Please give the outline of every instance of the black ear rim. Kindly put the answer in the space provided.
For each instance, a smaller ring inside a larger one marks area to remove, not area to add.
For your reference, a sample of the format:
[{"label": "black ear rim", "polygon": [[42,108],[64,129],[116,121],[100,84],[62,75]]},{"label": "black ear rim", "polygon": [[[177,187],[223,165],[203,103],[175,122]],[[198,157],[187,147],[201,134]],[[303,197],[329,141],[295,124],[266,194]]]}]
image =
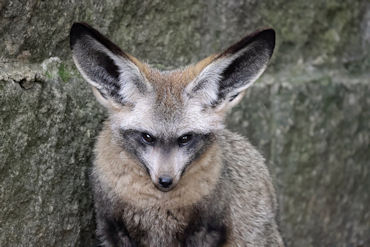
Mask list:
[{"label": "black ear rim", "polygon": [[[275,31],[270,28],[266,29],[262,29],[244,37],[238,42],[231,46],[218,56],[215,59],[224,58],[235,54],[247,47],[260,47],[257,49],[261,49],[261,45],[266,53],[267,52],[268,57],[266,61],[267,64],[272,56],[275,45]],[[245,59],[244,55],[243,55],[233,60],[221,74],[222,78],[230,78],[231,76],[239,66],[237,64]],[[214,106],[218,105],[225,98],[228,93],[227,88],[232,87],[230,83],[222,83],[220,82],[219,86],[218,97],[218,101],[214,102]],[[232,95],[229,101],[233,100],[237,97],[239,93],[235,94],[237,95]],[[235,79],[232,80],[235,81]]]},{"label": "black ear rim", "polygon": [[89,36],[96,40],[104,46],[114,54],[128,58],[128,57],[121,49],[102,34],[98,31],[86,23],[82,22],[74,22],[72,26],[70,32],[70,47],[72,51],[74,46],[84,35]]},{"label": "black ear rim", "polygon": [[216,59],[234,54],[246,47],[250,44],[256,41],[263,42],[267,45],[269,53],[269,57],[270,59],[272,55],[275,47],[276,35],[275,30],[271,28],[264,28],[266,29],[261,29],[256,31],[253,33],[246,36],[239,41],[228,48],[223,52],[214,59]]}]

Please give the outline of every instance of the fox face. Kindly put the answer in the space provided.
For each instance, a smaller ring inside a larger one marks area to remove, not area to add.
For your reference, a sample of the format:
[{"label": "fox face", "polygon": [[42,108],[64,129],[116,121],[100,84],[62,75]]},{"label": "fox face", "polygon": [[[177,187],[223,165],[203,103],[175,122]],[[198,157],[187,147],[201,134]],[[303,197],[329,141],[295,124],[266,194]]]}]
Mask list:
[{"label": "fox face", "polygon": [[224,118],[229,109],[240,101],[245,91],[262,73],[265,69],[274,49],[275,39],[275,32],[271,29],[262,30],[246,37],[223,52],[204,59],[197,64],[173,71],[161,71],[151,68],[134,57],[124,52],[100,33],[86,24],[76,22],[72,27],[70,35],[70,41],[74,62],[84,78],[92,85],[94,94],[99,102],[109,110],[109,118],[113,141],[145,171],[155,186],[161,191],[166,192],[174,189],[181,179],[203,155],[217,143],[217,132],[224,128]]}]

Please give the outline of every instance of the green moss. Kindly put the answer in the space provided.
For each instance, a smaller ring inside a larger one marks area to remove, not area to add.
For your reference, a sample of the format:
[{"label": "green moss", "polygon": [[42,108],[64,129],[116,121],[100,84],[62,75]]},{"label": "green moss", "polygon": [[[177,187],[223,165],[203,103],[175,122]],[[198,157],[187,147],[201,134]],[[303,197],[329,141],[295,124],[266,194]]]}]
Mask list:
[{"label": "green moss", "polygon": [[58,74],[62,81],[65,82],[69,81],[71,78],[71,74],[66,68],[64,64],[60,64],[60,66],[58,68]]},{"label": "green moss", "polygon": [[52,76],[50,72],[48,70],[47,72],[46,70],[45,75],[48,79],[52,79]]}]

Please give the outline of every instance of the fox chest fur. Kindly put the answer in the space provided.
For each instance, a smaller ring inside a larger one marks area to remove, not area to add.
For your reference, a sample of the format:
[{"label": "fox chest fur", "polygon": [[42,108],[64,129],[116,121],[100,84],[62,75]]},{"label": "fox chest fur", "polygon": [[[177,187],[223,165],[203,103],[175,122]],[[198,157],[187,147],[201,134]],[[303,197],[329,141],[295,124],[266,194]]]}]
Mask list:
[{"label": "fox chest fur", "polygon": [[84,23],[74,23],[70,35],[70,43],[75,63],[82,75],[92,86],[97,100],[108,109],[109,116],[95,146],[95,159],[91,176],[97,225],[97,234],[102,246],[283,246],[275,219],[277,206],[274,189],[263,158],[247,140],[225,129],[224,120],[228,111],[242,99],[245,91],[264,71],[273,51],[276,36],[272,29],[263,30],[248,36],[219,54],[213,55],[185,68],[171,71],[161,71],[154,69],[123,51],[96,30]]},{"label": "fox chest fur", "polygon": [[[178,185],[171,191],[164,193],[158,193],[158,189],[154,186],[140,166],[121,149],[119,143],[111,136],[110,123],[106,123],[106,127],[100,135],[95,149],[96,157],[92,175],[92,183],[96,200],[95,205],[97,212],[109,212],[112,227],[98,228],[99,234],[108,237],[115,234],[119,231],[127,232],[131,239],[139,246],[184,246],[186,241],[192,240],[188,237],[194,231],[198,231],[209,236],[201,241],[208,241],[210,246],[218,246],[218,243],[225,242],[228,233],[226,228],[228,211],[227,202],[229,197],[222,189],[222,181],[218,179],[226,170],[222,164],[219,146],[216,145],[195,162],[197,166],[190,174],[184,174]],[[193,173],[202,175],[195,177]]]},{"label": "fox chest fur", "polygon": [[[168,208],[165,206],[154,206],[143,209],[136,206],[125,203],[121,203],[122,210],[116,218],[114,225],[115,230],[105,233],[105,237],[109,237],[117,232],[122,231],[131,237],[129,243],[135,246],[192,246],[191,241],[199,243],[206,242],[208,246],[219,246],[226,242],[227,233],[225,224],[222,221],[223,213],[214,211],[209,206],[208,211],[205,211],[204,205],[195,205],[176,208]],[[202,226],[202,220],[209,220],[206,227]],[[195,230],[199,234],[190,237]],[[213,215],[209,215],[209,211],[213,211]],[[209,201],[203,203],[209,205]],[[223,209],[226,216],[226,208]],[[206,219],[205,214],[210,218]],[[122,223],[118,222],[122,219]],[[207,234],[207,237],[202,236]]]}]

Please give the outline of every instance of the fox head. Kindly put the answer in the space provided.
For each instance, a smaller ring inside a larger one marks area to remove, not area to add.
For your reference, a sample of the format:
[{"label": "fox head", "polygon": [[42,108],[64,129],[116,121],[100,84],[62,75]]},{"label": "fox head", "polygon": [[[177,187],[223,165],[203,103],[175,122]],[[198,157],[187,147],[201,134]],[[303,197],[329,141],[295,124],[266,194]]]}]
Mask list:
[{"label": "fox head", "polygon": [[151,68],[134,57],[124,52],[96,30],[86,24],[76,23],[71,28],[70,41],[74,62],[84,78],[92,85],[94,94],[99,102],[109,110],[110,127],[113,134],[113,141],[119,145],[125,153],[134,159],[139,167],[145,170],[156,187],[160,190],[165,192],[173,189],[187,170],[191,169],[193,163],[203,155],[217,140],[217,134],[224,126],[224,119],[228,110],[240,101],[246,89],[253,84],[264,71],[273,52],[275,41],[275,32],[271,29],[262,30],[247,36],[221,53],[206,58],[196,64],[175,71],[161,71]]}]

